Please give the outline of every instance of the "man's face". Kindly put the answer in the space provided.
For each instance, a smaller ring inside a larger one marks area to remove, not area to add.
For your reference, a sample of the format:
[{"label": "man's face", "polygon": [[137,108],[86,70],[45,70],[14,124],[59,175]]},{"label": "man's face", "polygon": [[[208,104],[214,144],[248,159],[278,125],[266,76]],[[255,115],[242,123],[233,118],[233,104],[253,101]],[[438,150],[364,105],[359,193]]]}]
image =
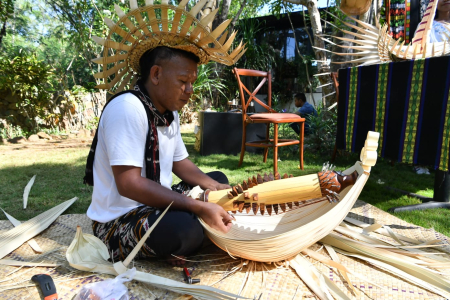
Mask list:
[{"label": "man's face", "polygon": [[438,11],[446,11],[444,12],[450,11],[450,0],[439,0],[437,8]]},{"label": "man's face", "polygon": [[193,85],[197,78],[197,64],[191,60],[180,56],[176,56],[169,60],[162,61],[159,65],[159,69],[154,73],[153,69],[156,66],[152,67],[150,78],[153,84],[151,94],[153,103],[160,112],[163,113],[167,110],[172,111],[177,111],[182,109],[188,102],[193,93]]},{"label": "man's face", "polygon": [[298,107],[302,107],[304,103],[305,102],[301,102],[303,101],[297,98],[295,98],[295,106]]}]

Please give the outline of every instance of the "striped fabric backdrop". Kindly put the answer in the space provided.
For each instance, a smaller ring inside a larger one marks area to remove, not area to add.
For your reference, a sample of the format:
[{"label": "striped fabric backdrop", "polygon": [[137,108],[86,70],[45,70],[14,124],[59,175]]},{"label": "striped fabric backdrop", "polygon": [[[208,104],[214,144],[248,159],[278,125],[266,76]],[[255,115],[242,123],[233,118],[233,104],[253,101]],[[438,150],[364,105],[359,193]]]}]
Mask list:
[{"label": "striped fabric backdrop", "polygon": [[343,69],[339,69],[339,96],[338,113],[337,148],[353,152],[359,152],[363,146],[368,130],[380,132],[380,137],[378,150],[381,157],[404,163],[432,166],[436,169],[447,171],[450,165],[449,154],[450,132],[450,57],[442,57]]}]

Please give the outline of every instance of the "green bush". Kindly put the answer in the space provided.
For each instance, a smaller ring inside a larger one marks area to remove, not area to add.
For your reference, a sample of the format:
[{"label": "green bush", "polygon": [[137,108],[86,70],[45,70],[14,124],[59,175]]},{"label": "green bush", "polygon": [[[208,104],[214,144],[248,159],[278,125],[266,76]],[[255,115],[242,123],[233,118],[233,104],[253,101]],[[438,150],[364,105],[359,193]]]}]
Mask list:
[{"label": "green bush", "polygon": [[28,55],[22,51],[19,55],[11,59],[4,56],[0,56],[0,69],[2,72],[0,75],[0,95],[4,95],[4,99],[0,99],[0,117],[6,119],[8,123],[16,126],[20,126],[25,129],[30,130],[37,128],[40,122],[44,122],[48,114],[50,114],[53,105],[51,89],[55,80],[55,76],[51,67],[38,60],[35,54]]},{"label": "green bush", "polygon": [[306,141],[313,150],[321,154],[325,154],[329,155],[334,148],[336,138],[337,122],[337,113],[333,110],[328,111],[322,104],[319,104],[317,108],[317,116],[312,115],[306,116],[310,124],[311,133]]}]

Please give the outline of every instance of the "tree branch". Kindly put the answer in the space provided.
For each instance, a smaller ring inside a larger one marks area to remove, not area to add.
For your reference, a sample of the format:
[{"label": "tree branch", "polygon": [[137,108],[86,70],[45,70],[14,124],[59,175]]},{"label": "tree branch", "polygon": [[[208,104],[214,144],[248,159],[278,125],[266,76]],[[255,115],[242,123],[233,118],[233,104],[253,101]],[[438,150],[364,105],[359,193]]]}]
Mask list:
[{"label": "tree branch", "polygon": [[247,2],[247,0],[242,0],[241,5],[239,10],[235,16],[232,20],[230,25],[229,28],[229,35],[231,34],[234,29],[235,25],[241,14],[243,10],[244,9]]}]

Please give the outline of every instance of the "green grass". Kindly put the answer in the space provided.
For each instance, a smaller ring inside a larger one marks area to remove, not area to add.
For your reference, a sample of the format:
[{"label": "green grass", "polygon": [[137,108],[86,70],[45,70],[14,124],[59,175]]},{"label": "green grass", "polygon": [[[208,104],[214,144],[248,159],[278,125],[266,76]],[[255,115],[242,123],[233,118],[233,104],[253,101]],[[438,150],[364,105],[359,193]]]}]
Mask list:
[{"label": "green grass", "polygon": [[[0,146],[0,207],[13,216],[21,220],[26,220],[64,201],[76,196],[80,199],[64,213],[85,213],[89,205],[92,188],[82,185],[85,161],[89,148],[80,144],[80,148],[65,148],[48,150],[6,146]],[[418,175],[414,173],[411,166],[400,164],[392,165],[388,162],[380,159],[372,170],[371,176],[359,198],[385,211],[392,207],[420,203],[420,201],[388,190],[384,187],[388,186],[427,196],[432,196],[434,179],[434,172],[429,175]],[[262,154],[245,154],[244,163],[241,168],[237,168],[239,156],[227,155],[220,155],[200,156],[193,148],[195,137],[193,133],[184,133],[183,138],[193,161],[205,172],[216,170],[222,170],[229,178],[231,183],[238,183],[252,175],[272,171],[273,166],[271,153],[266,164],[262,162]],[[291,174],[298,176],[318,172],[325,161],[329,160],[330,155],[323,155],[305,150],[305,168],[302,172],[298,167],[298,154],[289,147],[283,147],[280,153],[279,172]],[[450,211],[441,209],[397,213],[396,216],[408,222],[427,228],[432,228],[450,237]],[[336,162],[337,170],[343,170],[354,164],[358,157],[354,154],[339,155]],[[34,174],[38,175],[30,193],[27,210],[22,209],[22,201],[23,189]],[[0,213],[0,219],[5,219],[4,215]],[[377,183],[379,180],[385,184]],[[175,182],[180,179],[174,178]]]}]

